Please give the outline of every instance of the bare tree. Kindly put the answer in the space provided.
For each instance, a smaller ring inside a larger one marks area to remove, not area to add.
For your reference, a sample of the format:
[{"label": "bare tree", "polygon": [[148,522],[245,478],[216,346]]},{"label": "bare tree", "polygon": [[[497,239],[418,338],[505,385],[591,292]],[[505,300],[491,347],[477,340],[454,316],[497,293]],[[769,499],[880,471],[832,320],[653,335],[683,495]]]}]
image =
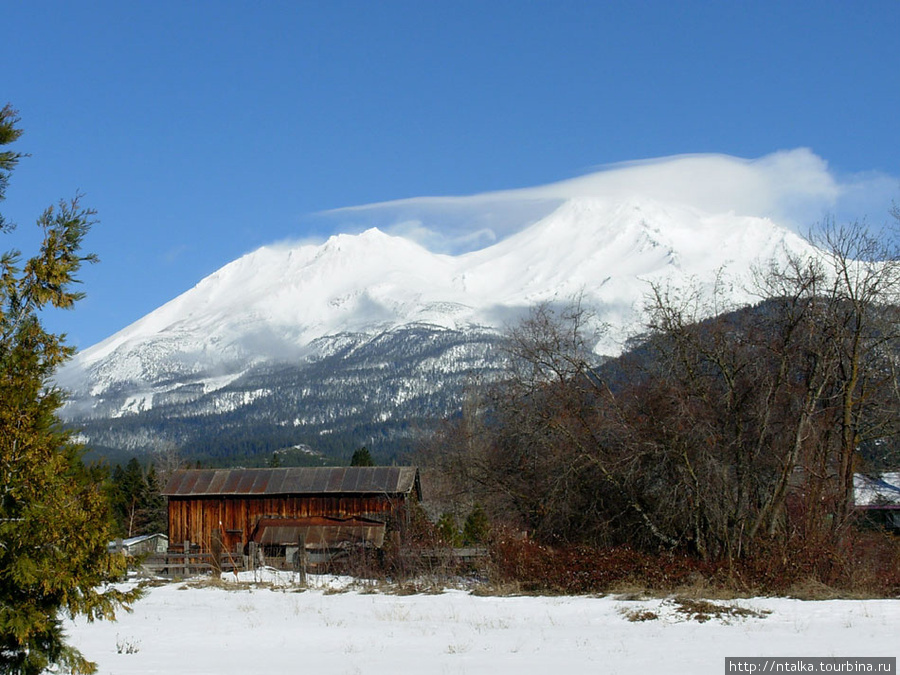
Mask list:
[{"label": "bare tree", "polygon": [[836,525],[845,521],[852,501],[854,463],[860,443],[892,431],[884,425],[892,422],[895,416],[873,414],[883,401],[877,400],[876,393],[893,390],[896,345],[900,336],[898,332],[898,309],[900,305],[900,248],[881,237],[875,236],[864,224],[856,223],[844,227],[828,220],[812,239],[824,252],[832,283],[828,296],[823,326],[834,367],[834,400],[838,410],[839,442],[835,461],[838,502]]},{"label": "bare tree", "polygon": [[564,309],[540,304],[507,335],[508,377],[464,413],[442,442],[458,479],[463,478],[471,500],[481,501],[496,516],[514,521],[548,541],[627,543],[644,549],[677,548],[710,559],[735,559],[751,555],[762,543],[839,536],[850,515],[854,471],[859,467],[859,445],[895,435],[900,403],[897,387],[899,255],[859,224],[839,228],[829,221],[816,233],[819,255],[774,261],[757,274],[758,306],[739,309],[730,304],[725,282],[716,284],[711,296],[693,288],[651,287],[647,330],[622,357],[602,364],[592,352],[594,320],[578,298]]}]

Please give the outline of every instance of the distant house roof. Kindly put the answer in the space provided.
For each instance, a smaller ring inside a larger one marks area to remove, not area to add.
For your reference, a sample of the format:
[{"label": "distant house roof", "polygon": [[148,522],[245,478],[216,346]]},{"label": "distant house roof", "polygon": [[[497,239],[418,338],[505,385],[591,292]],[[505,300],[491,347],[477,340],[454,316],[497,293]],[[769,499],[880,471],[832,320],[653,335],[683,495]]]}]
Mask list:
[{"label": "distant house roof", "polygon": [[883,473],[879,476],[869,476],[861,474],[854,474],[854,502],[857,507],[873,509],[900,509],[900,472]]},{"label": "distant house roof", "polygon": [[414,491],[417,497],[421,497],[418,468],[413,467],[300,467],[294,468],[260,469],[203,469],[178,471],[170,478],[163,493],[170,497],[301,495],[352,494],[405,495]]}]

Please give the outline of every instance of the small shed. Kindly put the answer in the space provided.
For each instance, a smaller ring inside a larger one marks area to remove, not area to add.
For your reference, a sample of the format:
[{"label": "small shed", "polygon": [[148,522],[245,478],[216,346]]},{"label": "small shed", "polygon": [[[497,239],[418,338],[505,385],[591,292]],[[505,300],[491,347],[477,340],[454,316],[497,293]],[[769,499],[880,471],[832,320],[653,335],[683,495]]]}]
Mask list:
[{"label": "small shed", "polygon": [[146,554],[163,553],[167,551],[169,542],[168,537],[164,534],[160,533],[156,533],[117,540],[109,543],[108,547],[111,552],[123,552],[127,555],[132,556]]},{"label": "small shed", "polygon": [[890,530],[900,532],[900,472],[890,472],[875,476],[860,474],[854,474],[854,502],[857,509],[864,513],[869,521],[876,523]]},{"label": "small shed", "polygon": [[[316,570],[335,562],[339,563],[349,557],[352,551],[380,549],[383,545],[387,525],[381,521],[362,517],[340,518],[319,516],[293,519],[285,518],[261,518],[249,539],[256,544],[268,564],[293,568],[302,559],[309,570]],[[297,556],[302,551],[303,559]]]},{"label": "small shed", "polygon": [[204,469],[180,471],[173,474],[163,493],[168,497],[169,536],[173,550],[183,548],[183,542],[188,541],[201,552],[210,552],[219,546],[226,551],[246,553],[251,542],[264,546],[285,546],[303,539],[309,542],[361,541],[380,548],[388,521],[404,518],[410,504],[422,499],[419,472],[416,467],[296,467],[268,469]]}]

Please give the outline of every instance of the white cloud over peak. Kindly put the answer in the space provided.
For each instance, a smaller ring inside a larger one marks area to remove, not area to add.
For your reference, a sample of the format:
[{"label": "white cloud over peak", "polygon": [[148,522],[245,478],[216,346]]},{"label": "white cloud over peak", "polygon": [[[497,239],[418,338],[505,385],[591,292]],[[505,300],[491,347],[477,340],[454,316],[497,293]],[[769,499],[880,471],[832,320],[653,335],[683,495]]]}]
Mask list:
[{"label": "white cloud over peak", "polygon": [[892,200],[900,193],[900,179],[875,172],[838,177],[825,160],[807,148],[778,151],[757,159],[746,159],[720,154],[685,155],[608,165],[581,176],[541,186],[463,196],[423,197],[344,208],[318,214],[339,221],[341,231],[377,226],[382,230],[415,240],[432,250],[456,253],[485,247],[535,222],[566,200],[579,199],[619,200],[642,199],[683,204],[710,213],[728,212],[769,218],[801,232],[830,214],[841,220],[868,219],[873,225],[884,221]]}]

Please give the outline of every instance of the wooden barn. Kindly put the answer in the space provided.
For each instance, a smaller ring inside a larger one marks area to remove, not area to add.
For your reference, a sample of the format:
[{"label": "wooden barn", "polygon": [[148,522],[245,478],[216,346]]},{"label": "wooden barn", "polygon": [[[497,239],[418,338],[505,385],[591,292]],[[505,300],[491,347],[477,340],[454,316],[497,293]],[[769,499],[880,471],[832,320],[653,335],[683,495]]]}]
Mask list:
[{"label": "wooden barn", "polygon": [[206,553],[218,548],[232,552],[246,554],[251,543],[261,546],[296,547],[298,542],[308,542],[308,546],[337,546],[351,541],[380,548],[389,521],[404,517],[408,506],[422,497],[418,468],[412,467],[341,467],[335,468],[218,469],[187,470],[175,472],[163,492],[168,498],[168,518],[170,550],[183,550],[183,542],[191,542],[191,549]]}]

